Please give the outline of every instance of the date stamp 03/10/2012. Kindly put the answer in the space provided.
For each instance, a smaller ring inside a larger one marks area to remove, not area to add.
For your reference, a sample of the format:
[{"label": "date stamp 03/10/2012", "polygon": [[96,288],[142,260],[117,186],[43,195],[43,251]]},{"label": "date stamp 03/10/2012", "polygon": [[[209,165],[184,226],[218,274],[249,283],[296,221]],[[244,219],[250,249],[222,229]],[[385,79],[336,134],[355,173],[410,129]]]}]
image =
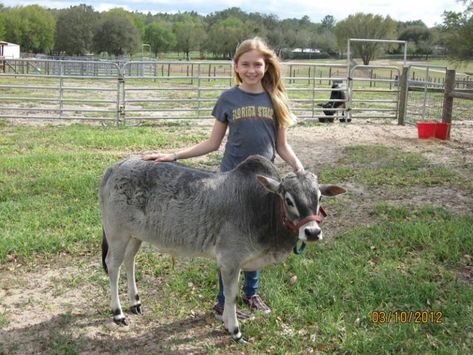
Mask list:
[{"label": "date stamp 03/10/2012", "polygon": [[443,315],[443,311],[421,310],[417,311],[409,310],[397,310],[393,311],[371,311],[371,322],[374,324],[388,324],[392,323],[401,324],[407,324],[411,323],[418,324],[441,324],[444,322]]}]

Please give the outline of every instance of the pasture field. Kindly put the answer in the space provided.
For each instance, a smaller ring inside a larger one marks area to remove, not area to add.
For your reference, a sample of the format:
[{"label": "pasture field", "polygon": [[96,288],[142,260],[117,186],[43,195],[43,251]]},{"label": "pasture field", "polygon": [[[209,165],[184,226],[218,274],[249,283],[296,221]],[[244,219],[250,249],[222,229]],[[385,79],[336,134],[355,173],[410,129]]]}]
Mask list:
[{"label": "pasture field", "polygon": [[[302,256],[291,255],[284,262],[262,270],[260,292],[274,311],[268,316],[258,315],[241,325],[251,343],[245,347],[234,343],[211,311],[217,292],[217,270],[215,262],[204,259],[177,259],[175,265],[169,256],[156,253],[151,246],[143,246],[137,257],[137,277],[145,316],[130,316],[130,326],[126,329],[113,325],[110,312],[108,278],[102,270],[100,256],[101,230],[97,192],[103,170],[125,156],[151,151],[171,151],[203,140],[210,132],[210,123],[189,121],[148,123],[138,127],[121,127],[80,124],[63,125],[22,124],[0,121],[0,354],[46,353],[50,354],[121,353],[299,354],[322,353],[470,353],[473,344],[473,126],[453,127],[451,141],[419,140],[414,126],[361,123],[324,125],[305,122],[289,130],[289,141],[307,169],[317,173],[322,183],[337,183],[349,190],[346,194],[322,201],[329,215],[323,224],[325,240],[307,247]],[[217,171],[222,150],[205,157],[189,160],[184,163]],[[124,308],[127,302],[123,277],[121,295]],[[289,171],[280,159],[275,162],[282,173]]]}]

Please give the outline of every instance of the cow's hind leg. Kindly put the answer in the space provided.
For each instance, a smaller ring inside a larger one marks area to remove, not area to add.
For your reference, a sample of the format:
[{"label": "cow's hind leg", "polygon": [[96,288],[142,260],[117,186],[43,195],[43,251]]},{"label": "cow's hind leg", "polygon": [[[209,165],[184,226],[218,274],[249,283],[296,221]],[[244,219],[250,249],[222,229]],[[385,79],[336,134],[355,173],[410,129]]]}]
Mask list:
[{"label": "cow's hind leg", "polygon": [[105,260],[110,281],[111,291],[111,306],[114,322],[119,325],[125,326],[129,324],[123,312],[120,304],[119,295],[119,287],[118,287],[120,271],[120,267],[124,259],[126,248],[130,237],[118,237],[117,235],[113,235],[113,240],[111,240],[112,233],[107,233],[108,249]]},{"label": "cow's hind leg", "polygon": [[131,312],[135,314],[143,314],[143,311],[138,291],[136,284],[135,273],[135,256],[138,251],[142,243],[139,239],[131,238],[128,243],[126,247],[125,255],[124,260],[126,271],[127,276],[127,280],[128,298],[129,296],[131,306],[130,307]]},{"label": "cow's hind leg", "polygon": [[224,289],[225,302],[224,307],[223,318],[224,324],[226,328],[230,333],[235,341],[239,343],[246,343],[247,341],[243,336],[240,329],[236,314],[236,301],[238,289],[240,270],[238,267],[221,266],[221,272]]}]

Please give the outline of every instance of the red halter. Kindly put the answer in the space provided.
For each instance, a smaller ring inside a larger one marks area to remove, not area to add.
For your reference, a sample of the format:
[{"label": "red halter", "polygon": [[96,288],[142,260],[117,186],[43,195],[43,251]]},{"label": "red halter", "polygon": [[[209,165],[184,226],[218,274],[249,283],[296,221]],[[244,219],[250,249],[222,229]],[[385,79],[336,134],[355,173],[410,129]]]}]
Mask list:
[{"label": "red halter", "polygon": [[321,205],[319,208],[319,213],[316,215],[310,215],[306,217],[301,220],[296,224],[295,224],[287,218],[285,211],[284,204],[284,203],[281,197],[280,204],[280,212],[282,221],[284,226],[288,229],[296,233],[300,230],[298,229],[305,224],[310,221],[315,221],[320,224],[327,215],[327,214],[323,207]]}]

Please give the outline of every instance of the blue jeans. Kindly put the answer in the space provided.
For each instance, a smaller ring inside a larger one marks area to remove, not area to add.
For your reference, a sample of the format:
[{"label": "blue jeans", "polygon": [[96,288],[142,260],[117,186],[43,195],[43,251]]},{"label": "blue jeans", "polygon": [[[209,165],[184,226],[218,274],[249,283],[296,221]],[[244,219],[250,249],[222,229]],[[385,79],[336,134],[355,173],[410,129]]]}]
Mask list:
[{"label": "blue jeans", "polygon": [[[256,294],[258,288],[258,284],[259,272],[257,271],[251,271],[249,272],[244,272],[244,285],[243,289],[244,295],[248,298]],[[219,292],[217,297],[218,303],[223,306],[225,301],[223,283],[220,271],[219,273]]]}]

